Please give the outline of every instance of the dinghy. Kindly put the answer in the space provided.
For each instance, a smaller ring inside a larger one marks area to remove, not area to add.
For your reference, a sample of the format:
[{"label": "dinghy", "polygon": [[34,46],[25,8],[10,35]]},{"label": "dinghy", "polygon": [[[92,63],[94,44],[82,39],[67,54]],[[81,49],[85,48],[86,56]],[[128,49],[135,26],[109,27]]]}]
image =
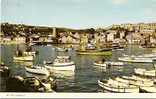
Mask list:
[{"label": "dinghy", "polygon": [[13,61],[33,61],[33,56],[16,56],[12,58],[15,60]]},{"label": "dinghy", "polygon": [[98,80],[98,85],[104,89],[105,90],[109,92],[120,93],[139,93],[139,87],[127,84],[123,83],[110,79],[108,80]]},{"label": "dinghy", "polygon": [[147,70],[139,68],[138,69],[134,69],[134,73],[138,75],[150,77],[156,77],[156,70]]},{"label": "dinghy", "polygon": [[50,64],[47,63],[49,62],[45,62],[46,65],[45,66],[46,68],[54,70],[67,71],[75,71],[75,65],[73,61],[71,61],[69,56],[57,56],[53,63],[51,64],[53,66],[50,66]]},{"label": "dinghy", "polygon": [[151,58],[144,58],[134,57],[130,57],[126,56],[128,57],[124,56],[126,57],[119,57],[118,60],[121,61],[128,62],[141,63],[152,63],[153,61],[153,59]]},{"label": "dinghy", "polygon": [[48,70],[44,67],[38,66],[34,66],[30,67],[25,67],[25,69],[27,72],[36,74],[49,76],[50,74]]}]

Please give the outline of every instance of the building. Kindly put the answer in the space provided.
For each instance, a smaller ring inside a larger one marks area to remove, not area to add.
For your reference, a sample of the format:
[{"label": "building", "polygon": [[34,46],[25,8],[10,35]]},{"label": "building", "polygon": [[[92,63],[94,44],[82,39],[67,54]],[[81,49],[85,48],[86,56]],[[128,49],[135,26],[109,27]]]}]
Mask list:
[{"label": "building", "polygon": [[109,30],[105,33],[107,33],[107,41],[113,41],[115,38],[116,33],[117,35],[117,31],[113,30]]}]

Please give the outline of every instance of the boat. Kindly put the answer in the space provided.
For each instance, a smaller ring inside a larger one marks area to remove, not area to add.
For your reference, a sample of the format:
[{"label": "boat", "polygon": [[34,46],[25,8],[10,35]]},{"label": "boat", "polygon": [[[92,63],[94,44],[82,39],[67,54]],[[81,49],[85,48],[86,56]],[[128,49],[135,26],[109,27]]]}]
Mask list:
[{"label": "boat", "polygon": [[5,63],[0,63],[0,76],[4,77],[8,77],[10,73],[10,69],[8,68],[9,67],[4,64]]},{"label": "boat", "polygon": [[153,61],[153,59],[151,58],[146,58],[132,57],[127,56],[123,57],[119,57],[118,60],[121,61],[128,62],[141,63],[152,63]]},{"label": "boat", "polygon": [[94,62],[93,64],[97,66],[107,67],[106,66],[108,65],[104,63],[100,63]]},{"label": "boat", "polygon": [[155,53],[156,53],[156,49],[153,49],[152,52]]},{"label": "boat", "polygon": [[57,51],[62,52],[64,52],[68,51],[68,50],[64,48],[56,47]]},{"label": "boat", "polygon": [[156,86],[152,86],[148,87],[144,86],[146,87],[141,87],[141,90],[147,93],[156,93]]},{"label": "boat", "polygon": [[128,57],[139,58],[149,58],[156,59],[156,53],[152,53],[150,54],[137,55],[128,55],[124,54],[122,55],[127,57],[130,56]]},{"label": "boat", "polygon": [[33,56],[29,55],[31,56],[15,56],[13,57],[14,61],[33,61]]},{"label": "boat", "polygon": [[145,80],[140,80],[136,78],[125,76],[123,77],[116,77],[115,80],[120,82],[132,85],[142,87],[144,87],[147,86],[145,87],[154,86],[154,81],[146,79],[147,80],[143,79]]},{"label": "boat", "polygon": [[156,53],[153,53],[149,54],[139,55],[136,57],[143,57],[148,58],[152,58],[156,57]]},{"label": "boat", "polygon": [[75,63],[72,61],[71,61],[69,56],[57,56],[55,60],[53,61],[55,62],[48,62],[50,63],[49,65],[47,61],[46,63],[45,61],[45,67],[52,70],[57,70],[61,71],[59,70],[64,71],[75,71]]},{"label": "boat", "polygon": [[98,66],[107,67],[108,65],[113,66],[123,66],[125,64],[122,62],[115,62],[107,61],[103,63],[99,62],[94,62],[93,64]]},{"label": "boat", "polygon": [[109,64],[112,66],[123,66],[125,64],[122,62],[115,62],[111,61],[107,61],[104,63],[108,65]]},{"label": "boat", "polygon": [[147,70],[139,68],[138,69],[134,69],[134,73],[138,75],[150,77],[156,77],[156,70]]},{"label": "boat", "polygon": [[102,55],[108,56],[112,55],[112,51],[103,51],[99,50],[101,51],[97,50],[93,50],[79,51],[78,49],[77,54],[80,55],[91,55],[104,56]]},{"label": "boat", "polygon": [[98,85],[104,89],[105,90],[109,92],[120,93],[139,93],[139,87],[132,85],[119,82],[112,79],[108,79],[110,80],[98,80]]},{"label": "boat", "polygon": [[49,76],[50,74],[48,70],[44,67],[38,66],[34,66],[30,67],[25,67],[25,69],[27,72],[36,74]]},{"label": "boat", "polygon": [[36,52],[24,52],[23,51],[24,55],[28,56],[32,56],[36,54]]}]

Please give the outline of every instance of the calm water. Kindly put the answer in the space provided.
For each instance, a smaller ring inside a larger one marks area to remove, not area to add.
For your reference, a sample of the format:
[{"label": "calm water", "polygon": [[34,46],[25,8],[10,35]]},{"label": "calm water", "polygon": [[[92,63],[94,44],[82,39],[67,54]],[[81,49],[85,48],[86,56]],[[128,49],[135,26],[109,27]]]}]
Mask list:
[{"label": "calm water", "polygon": [[[112,66],[111,70],[106,70],[103,68],[98,66],[94,66],[93,63],[96,60],[101,58],[105,58],[107,60],[112,60],[116,61],[118,57],[122,56],[122,54],[132,54],[137,55],[145,53],[151,53],[151,50],[153,49],[144,49],[140,48],[137,46],[132,46],[127,48],[123,50],[115,50],[112,52],[112,56],[107,57],[101,56],[80,55],[76,55],[75,51],[71,51],[67,52],[64,53],[55,51],[54,47],[52,46],[33,46],[33,50],[35,51],[39,51],[39,54],[35,57],[34,64],[43,64],[43,61],[46,60],[54,60],[57,55],[69,55],[73,58],[72,59],[76,64],[76,68],[75,73],[63,73],[69,75],[54,75],[57,79],[57,92],[101,92],[101,90],[98,86],[97,81],[99,79],[108,77],[112,76],[123,75],[132,75],[133,73],[134,68],[140,68],[153,69],[152,64],[147,63],[143,64],[137,63],[133,64],[127,63],[123,68],[113,67]],[[1,45],[1,60],[7,65],[8,65],[11,70],[11,74],[14,75],[18,75],[25,76],[24,64],[20,64],[16,63],[13,62],[13,55],[15,55],[15,52],[17,48],[17,45]],[[20,45],[20,49],[26,50],[25,49],[25,45]],[[1,91],[5,90],[5,86],[4,88],[1,88]]]}]

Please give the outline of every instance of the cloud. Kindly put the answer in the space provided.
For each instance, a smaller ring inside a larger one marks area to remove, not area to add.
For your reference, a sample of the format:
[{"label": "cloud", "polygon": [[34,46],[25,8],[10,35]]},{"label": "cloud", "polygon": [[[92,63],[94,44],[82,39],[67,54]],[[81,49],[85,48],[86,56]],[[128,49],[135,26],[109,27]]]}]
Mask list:
[{"label": "cloud", "polygon": [[117,5],[123,5],[127,3],[129,1],[127,0],[111,0],[112,4]]}]

